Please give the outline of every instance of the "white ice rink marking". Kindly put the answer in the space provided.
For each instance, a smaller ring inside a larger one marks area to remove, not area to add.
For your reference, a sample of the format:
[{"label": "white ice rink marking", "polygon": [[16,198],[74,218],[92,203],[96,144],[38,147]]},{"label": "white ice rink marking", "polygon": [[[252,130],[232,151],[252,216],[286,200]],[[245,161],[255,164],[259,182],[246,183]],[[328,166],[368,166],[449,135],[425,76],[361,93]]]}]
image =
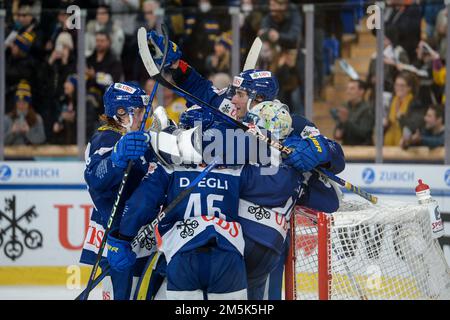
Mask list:
[{"label": "white ice rink marking", "polygon": [[[84,288],[78,289],[68,289],[64,286],[0,286],[0,300],[73,300],[81,293]],[[102,300],[102,291],[101,287],[97,287],[92,290],[89,296],[89,300]]]}]

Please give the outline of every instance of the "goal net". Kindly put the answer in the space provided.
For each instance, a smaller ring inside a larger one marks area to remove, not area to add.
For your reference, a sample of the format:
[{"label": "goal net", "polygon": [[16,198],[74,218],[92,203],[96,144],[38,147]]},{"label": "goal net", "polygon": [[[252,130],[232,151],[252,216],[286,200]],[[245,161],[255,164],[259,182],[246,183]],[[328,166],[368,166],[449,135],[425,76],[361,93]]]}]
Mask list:
[{"label": "goal net", "polygon": [[450,299],[450,270],[438,242],[431,235],[429,214],[426,206],[392,202],[375,205],[352,201],[343,203],[338,211],[332,214],[321,213],[301,206],[296,207],[291,221],[291,248],[286,267],[286,299]]}]

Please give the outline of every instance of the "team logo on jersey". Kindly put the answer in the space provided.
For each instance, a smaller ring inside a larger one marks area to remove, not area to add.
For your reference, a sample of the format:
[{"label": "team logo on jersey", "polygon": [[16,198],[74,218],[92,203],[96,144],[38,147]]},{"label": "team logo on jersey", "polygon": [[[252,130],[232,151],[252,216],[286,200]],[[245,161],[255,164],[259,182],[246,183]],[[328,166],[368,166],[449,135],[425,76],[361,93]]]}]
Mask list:
[{"label": "team logo on jersey", "polygon": [[270,211],[266,210],[264,207],[260,206],[254,207],[256,206],[250,206],[249,205],[248,210],[249,213],[254,215],[257,220],[266,219],[270,219],[271,215]]},{"label": "team logo on jersey", "polygon": [[[18,216],[16,210],[16,196],[12,196],[11,198],[5,198],[5,207],[4,211],[0,210],[0,247],[3,245],[4,241],[7,241],[4,246],[4,252],[6,256],[13,261],[21,257],[24,251],[24,245],[29,249],[37,249],[42,247],[43,241],[43,237],[40,231],[33,229],[29,230],[24,228],[20,224],[25,218],[29,225],[30,222],[38,216],[35,210],[35,206],[33,206]],[[9,240],[2,238],[9,233],[10,237]],[[2,221],[10,224],[6,226],[2,225]],[[22,237],[22,242],[18,240]]]},{"label": "team logo on jersey", "polygon": [[150,162],[149,165],[147,174],[153,174],[157,168],[157,164],[154,162]]},{"label": "team logo on jersey", "polygon": [[199,225],[198,221],[189,219],[185,219],[187,220],[181,221],[177,226],[177,230],[182,229],[180,233],[180,235],[183,239],[189,236],[190,237],[192,237],[194,234],[195,229],[199,226]]}]

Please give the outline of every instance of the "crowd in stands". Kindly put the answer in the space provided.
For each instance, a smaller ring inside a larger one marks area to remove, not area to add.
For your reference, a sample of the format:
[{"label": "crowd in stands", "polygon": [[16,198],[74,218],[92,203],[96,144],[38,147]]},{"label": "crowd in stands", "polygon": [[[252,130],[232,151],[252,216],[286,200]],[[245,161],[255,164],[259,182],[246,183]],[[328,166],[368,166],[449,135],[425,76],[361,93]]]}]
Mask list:
[{"label": "crowd in stands", "polygon": [[[258,67],[273,71],[280,83],[279,98],[291,108],[291,112],[304,113],[305,17],[301,5],[312,2],[305,0],[42,0],[0,0],[0,7],[7,10],[6,51],[6,144],[76,144],[76,115],[78,80],[77,69],[77,30],[70,28],[68,6],[73,5],[88,9],[85,32],[87,136],[91,135],[99,124],[98,120],[102,112],[102,94],[109,84],[115,81],[136,81],[150,94],[155,82],[150,79],[138,55],[136,30],[143,26],[150,30],[163,21],[169,28],[171,40],[179,45],[183,53],[183,58],[220,88],[226,88],[231,81],[231,53],[232,45],[231,20],[228,10],[230,6],[239,6],[241,66],[255,37],[260,36],[263,41]],[[396,145],[405,148],[414,145],[426,145],[432,148],[443,144],[445,64],[447,14],[443,1],[429,0],[386,0],[384,57],[386,109],[383,123],[385,134],[385,145]],[[354,33],[360,19],[364,14],[368,1],[340,0],[329,6],[324,5],[315,11],[314,38],[314,79],[315,97],[319,96],[326,75],[330,74],[332,61],[341,55],[342,34]],[[345,145],[373,145],[375,114],[374,109],[376,72],[374,55],[371,60],[367,78],[350,80],[347,89],[347,103],[331,111],[336,122],[335,137]],[[164,90],[162,96],[169,115],[176,121],[184,108],[184,100],[168,90]]]},{"label": "crowd in stands", "polygon": [[[384,89],[383,98],[385,107],[383,119],[384,139],[384,146],[399,146],[406,149],[410,146],[426,146],[430,149],[444,145],[444,138],[445,68],[447,17],[447,11],[443,1],[417,1],[389,0],[384,19],[385,31],[383,56],[384,66]],[[371,58],[366,80],[351,80],[348,84],[346,105],[331,110],[336,122],[334,136],[345,145],[374,145],[376,66],[376,53]],[[358,84],[359,90],[354,89]]]}]

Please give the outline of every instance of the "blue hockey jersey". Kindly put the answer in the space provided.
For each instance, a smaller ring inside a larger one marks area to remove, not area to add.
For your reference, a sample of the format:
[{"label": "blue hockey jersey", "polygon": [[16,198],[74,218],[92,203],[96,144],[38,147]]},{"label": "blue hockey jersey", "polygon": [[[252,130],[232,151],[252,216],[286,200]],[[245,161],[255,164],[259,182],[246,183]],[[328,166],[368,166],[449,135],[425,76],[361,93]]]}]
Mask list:
[{"label": "blue hockey jersey", "polygon": [[[219,246],[225,250],[236,250],[243,254],[244,243],[238,215],[240,195],[251,201],[257,201],[271,208],[285,205],[287,194],[293,194],[300,184],[301,175],[296,178],[284,179],[285,175],[267,175],[261,174],[262,167],[247,165],[232,168],[214,169],[202,180],[195,187],[188,196],[181,201],[166,217],[162,219],[157,228],[157,236],[160,248],[169,263],[172,256],[177,252],[188,251],[206,244],[211,238],[215,237]],[[154,220],[159,212],[161,206],[165,207],[196,177],[203,168],[199,166],[194,168],[177,166],[172,170],[158,163],[153,171],[145,176],[141,184],[127,202],[121,222],[119,231],[123,236],[134,237],[140,228]],[[281,192],[275,193],[275,188]]]},{"label": "blue hockey jersey", "polygon": [[[106,125],[99,128],[93,136],[87,146],[85,153],[85,157],[86,165],[84,175],[88,190],[93,202],[94,206],[87,234],[85,240],[80,260],[81,263],[92,264],[95,262],[97,253],[105,231],[109,217],[111,213],[113,204],[115,202],[119,187],[124,174],[124,169],[114,166],[110,158],[114,146],[121,137],[123,133],[117,129]],[[137,187],[142,179],[148,171],[148,167],[154,156],[153,152],[149,149],[144,157],[134,163],[117,209],[114,227],[120,223],[120,218],[125,202]],[[154,250],[151,241],[147,241],[139,248],[138,257],[148,255],[150,251]],[[102,255],[106,256],[106,249]]]},{"label": "blue hockey jersey", "polygon": [[[180,67],[172,71],[172,77],[179,87],[192,94],[228,115],[233,117],[235,111],[232,103],[225,93],[227,89],[217,90],[212,84],[212,82],[206,79],[184,61],[180,60]],[[300,115],[292,114],[292,124],[293,130],[292,134],[298,135],[304,138],[311,133],[314,136],[322,136],[318,128],[311,121]],[[343,171],[345,167],[345,159],[342,149],[339,144],[334,141],[324,137],[327,141],[330,147],[331,161],[327,165],[327,169],[335,174]],[[196,103],[195,101],[190,102],[188,97],[186,97],[188,107]]]}]

